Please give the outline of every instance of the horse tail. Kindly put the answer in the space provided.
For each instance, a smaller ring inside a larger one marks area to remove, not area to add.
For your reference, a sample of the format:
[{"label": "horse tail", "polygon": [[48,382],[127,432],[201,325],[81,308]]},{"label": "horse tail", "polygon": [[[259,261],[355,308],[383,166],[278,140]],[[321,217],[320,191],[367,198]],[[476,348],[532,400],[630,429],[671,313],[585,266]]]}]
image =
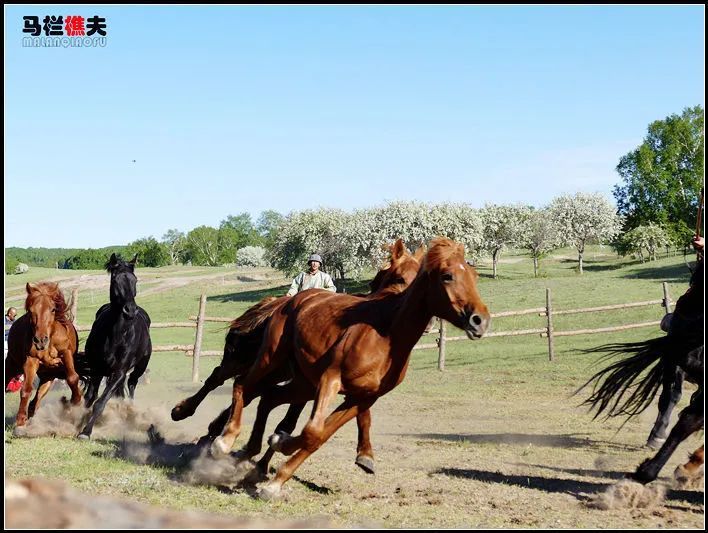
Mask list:
[{"label": "horse tail", "polygon": [[[596,410],[593,420],[605,412],[606,418],[624,415],[630,418],[642,412],[650,405],[662,383],[665,364],[662,355],[666,354],[671,340],[669,336],[663,336],[652,340],[630,343],[619,343],[609,344],[585,351],[585,353],[607,352],[608,354],[599,360],[603,362],[621,355],[626,357],[615,362],[593,375],[575,394],[593,382],[593,390],[591,396],[582,404],[588,404],[591,411]],[[641,376],[648,369],[647,374]]]},{"label": "horse tail", "polygon": [[244,314],[231,322],[229,332],[234,332],[235,335],[246,335],[260,328],[274,312],[276,306],[274,303],[279,299],[272,296],[263,299],[258,303],[248,308]]}]

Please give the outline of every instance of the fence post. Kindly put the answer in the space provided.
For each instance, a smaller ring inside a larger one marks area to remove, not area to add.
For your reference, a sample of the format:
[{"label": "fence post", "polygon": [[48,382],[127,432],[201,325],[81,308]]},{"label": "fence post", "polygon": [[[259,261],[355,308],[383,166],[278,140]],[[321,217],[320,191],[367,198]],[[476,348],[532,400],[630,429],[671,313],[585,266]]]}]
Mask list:
[{"label": "fence post", "polygon": [[77,318],[78,296],[78,288],[73,288],[71,294],[72,302],[71,307],[72,323],[76,328],[77,322]]},{"label": "fence post", "polygon": [[662,304],[665,309],[665,313],[667,314],[671,313],[671,302],[668,287],[667,282],[663,282],[662,284],[663,288],[663,300]]},{"label": "fence post", "polygon": [[549,356],[549,362],[554,360],[553,328],[552,321],[552,311],[551,292],[550,288],[546,288],[546,303],[547,325],[548,350]]},{"label": "fence post", "polygon": [[445,329],[446,331],[444,319],[440,318],[439,321],[440,325],[439,329],[438,348],[439,346],[438,369],[440,371],[444,371],[445,367]]},{"label": "fence post", "polygon": [[193,355],[192,376],[192,383],[198,383],[199,379],[199,361],[201,349],[206,302],[206,294],[202,294],[200,298],[198,318],[197,316],[196,332]]}]

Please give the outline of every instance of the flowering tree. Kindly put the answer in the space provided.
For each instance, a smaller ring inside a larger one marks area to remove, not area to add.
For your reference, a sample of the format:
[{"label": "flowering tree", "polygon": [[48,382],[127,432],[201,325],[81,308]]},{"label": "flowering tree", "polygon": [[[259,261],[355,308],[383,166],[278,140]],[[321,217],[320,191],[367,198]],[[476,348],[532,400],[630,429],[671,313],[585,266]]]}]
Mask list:
[{"label": "flowering tree", "polygon": [[622,221],[621,217],[617,215],[615,207],[600,194],[578,193],[574,195],[565,195],[553,199],[549,208],[550,215],[556,225],[563,244],[573,244],[578,251],[579,272],[583,274],[583,256],[587,242],[593,240],[600,242],[605,242],[610,240],[620,232]]},{"label": "flowering tree", "polygon": [[641,225],[625,233],[622,238],[623,246],[623,250],[637,254],[642,263],[644,262],[644,250],[646,250],[649,260],[656,260],[656,251],[662,247],[667,246],[671,242],[668,234],[663,227],[653,223],[650,223],[645,225]]},{"label": "flowering tree", "polygon": [[502,250],[509,246],[512,246],[524,241],[524,233],[527,229],[525,221],[528,217],[530,207],[521,205],[513,206],[487,204],[481,211],[481,221],[483,229],[483,236],[482,249],[492,256],[493,266],[493,277],[497,278],[497,266]]},{"label": "flowering tree", "polygon": [[520,246],[529,251],[533,259],[534,271],[534,277],[538,276],[538,262],[541,257],[558,247],[559,243],[559,237],[556,224],[552,221],[550,214],[548,210],[534,210],[530,209],[523,214],[521,222],[524,228],[520,235],[518,243]]},{"label": "flowering tree", "polygon": [[247,246],[237,250],[236,255],[236,260],[235,262],[236,266],[255,267],[262,267],[267,266],[267,262],[265,259],[266,249],[259,246]]}]

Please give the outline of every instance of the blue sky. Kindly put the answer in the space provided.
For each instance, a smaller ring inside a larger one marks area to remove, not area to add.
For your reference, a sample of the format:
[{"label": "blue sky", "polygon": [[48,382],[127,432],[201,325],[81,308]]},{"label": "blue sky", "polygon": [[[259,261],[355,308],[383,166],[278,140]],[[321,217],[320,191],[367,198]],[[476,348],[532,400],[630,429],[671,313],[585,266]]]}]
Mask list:
[{"label": "blue sky", "polygon": [[[124,243],[175,228],[186,231],[203,224],[217,226],[227,215],[273,209],[281,212],[323,206],[351,209],[381,204],[389,200],[464,201],[472,204],[521,202],[541,206],[558,194],[581,191],[611,194],[619,158],[640,143],[650,122],[704,102],[704,8],[700,6],[658,7],[577,6],[417,7],[256,7],[178,6],[164,7],[16,6],[5,7],[5,246],[98,247]],[[23,15],[105,16],[108,29],[106,48],[22,48]]]}]

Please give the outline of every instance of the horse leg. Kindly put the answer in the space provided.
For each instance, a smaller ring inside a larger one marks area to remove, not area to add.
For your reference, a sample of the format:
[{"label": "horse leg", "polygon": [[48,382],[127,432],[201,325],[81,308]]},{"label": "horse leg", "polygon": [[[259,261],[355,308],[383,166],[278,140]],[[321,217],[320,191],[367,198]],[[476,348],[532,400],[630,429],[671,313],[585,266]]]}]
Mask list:
[{"label": "horse leg", "polygon": [[272,499],[279,494],[284,483],[293,476],[298,467],[342,426],[360,413],[370,408],[375,399],[368,400],[364,403],[356,403],[348,398],[343,403],[321,423],[318,424],[318,414],[306,425],[300,439],[296,438],[290,439],[291,443],[286,441],[283,452],[287,454],[290,450],[288,445],[301,443],[302,447],[284,464],[280,467],[274,479],[260,487],[259,496],[264,499]]},{"label": "horse leg", "polygon": [[72,406],[80,404],[83,398],[79,385],[79,376],[75,369],[73,354],[70,350],[64,350],[61,355],[63,361],[66,369],[66,381],[72,392],[71,401]]},{"label": "horse leg", "polygon": [[235,374],[235,365],[227,366],[223,363],[216,367],[199,390],[194,395],[183,400],[174,407],[171,412],[171,418],[175,421],[183,420],[193,415],[198,407],[208,394],[220,386],[224,384],[224,382]]},{"label": "horse leg", "polygon": [[148,357],[143,357],[134,368],[129,377],[128,382],[128,392],[130,400],[134,400],[135,389],[137,385],[139,378],[144,374],[149,362],[150,358]]},{"label": "horse leg", "polygon": [[29,419],[33,417],[40,404],[40,403],[49,391],[54,381],[54,378],[43,378],[45,379],[40,379],[40,383],[34,398],[29,405],[28,413]]},{"label": "horse leg", "polygon": [[[230,417],[221,435],[215,439],[210,448],[213,456],[228,455],[241,429],[241,420],[243,408],[258,395],[257,385],[261,379],[277,368],[287,358],[288,352],[277,349],[278,344],[264,340],[265,347],[262,347],[257,359],[243,380],[235,379],[233,387],[232,402]],[[276,339],[280,339],[282,332],[277,331],[272,336]]]},{"label": "horse leg", "polygon": [[357,414],[358,437],[357,454],[355,464],[364,470],[368,474],[375,474],[373,451],[370,440],[371,413],[368,409]]},{"label": "horse leg", "polygon": [[89,377],[88,382],[86,393],[84,399],[86,409],[91,407],[95,401],[98,394],[98,391],[103,378],[103,376],[99,375],[93,375]]},{"label": "horse leg", "polygon": [[[285,416],[277,426],[275,430],[276,434],[280,433],[291,434],[294,430],[300,415],[304,409],[307,402],[301,403],[292,403],[289,408]],[[261,458],[257,463],[257,468],[258,472],[262,477],[267,475],[270,462],[275,453],[274,449],[269,447]]]},{"label": "horse leg", "polygon": [[676,424],[672,429],[666,441],[654,457],[643,462],[631,476],[635,480],[641,483],[645,484],[655,480],[661,469],[672,455],[678,445],[690,435],[703,427],[704,420],[703,391],[702,387],[692,396],[690,405],[682,411]]},{"label": "horse leg", "polygon": [[126,373],[126,369],[119,369],[107,379],[107,383],[103,393],[94,406],[92,412],[86,425],[78,436],[80,439],[89,439],[96,421],[103,411],[107,402],[115,392],[120,384],[124,383]]},{"label": "horse leg", "polygon": [[33,357],[27,357],[24,366],[24,382],[21,391],[21,397],[18,411],[16,419],[16,427],[20,427],[25,425],[28,417],[28,405],[31,394],[32,395],[34,379],[35,379],[39,365],[39,360]]},{"label": "horse leg", "polygon": [[700,469],[704,464],[704,445],[703,445],[692,453],[687,463],[679,466],[675,469],[674,478],[679,483],[685,484],[693,480],[701,475]]},{"label": "horse leg", "polygon": [[684,372],[678,366],[672,365],[666,367],[664,371],[662,389],[658,404],[659,412],[658,416],[646,444],[650,449],[658,449],[662,443],[666,440],[668,426],[671,413],[675,406],[680,400],[682,393],[682,385],[684,378]]}]

